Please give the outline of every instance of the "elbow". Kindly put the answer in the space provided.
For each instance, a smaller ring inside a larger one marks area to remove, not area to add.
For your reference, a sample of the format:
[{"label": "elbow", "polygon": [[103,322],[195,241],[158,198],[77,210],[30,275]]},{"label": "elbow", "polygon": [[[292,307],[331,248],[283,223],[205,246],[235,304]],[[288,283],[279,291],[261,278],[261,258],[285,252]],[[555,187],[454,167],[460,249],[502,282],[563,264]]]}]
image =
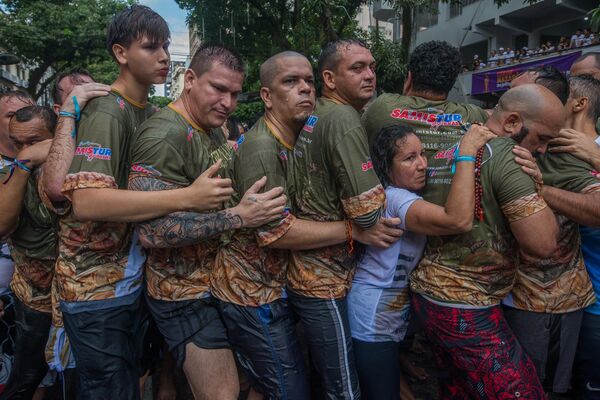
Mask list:
[{"label": "elbow", "polygon": [[75,219],[81,222],[91,222],[93,219],[93,217],[86,208],[79,205],[75,202],[74,203],[73,201],[72,206],[73,215]]},{"label": "elbow", "polygon": [[533,246],[529,246],[520,250],[528,256],[538,259],[543,259],[550,258],[555,252],[557,248],[558,244],[554,236],[538,243]]},{"label": "elbow", "polygon": [[51,202],[56,203],[60,203],[65,201],[66,199],[62,192],[62,185],[58,185],[50,184],[49,185],[45,187],[45,191],[46,195]]},{"label": "elbow", "polygon": [[466,233],[472,230],[473,226],[473,221],[471,217],[471,215],[469,218],[458,222],[455,226],[456,232],[459,234]]}]

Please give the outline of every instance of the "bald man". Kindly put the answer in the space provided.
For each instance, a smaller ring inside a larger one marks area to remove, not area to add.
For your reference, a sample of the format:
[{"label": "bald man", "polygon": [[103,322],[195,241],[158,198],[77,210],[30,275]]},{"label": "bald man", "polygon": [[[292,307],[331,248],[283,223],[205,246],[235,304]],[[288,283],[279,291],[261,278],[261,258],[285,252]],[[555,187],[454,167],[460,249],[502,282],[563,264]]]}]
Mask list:
[{"label": "bald man", "polygon": [[[286,290],[286,277],[290,255],[288,249],[311,249],[330,244],[343,243],[346,239],[346,225],[343,221],[333,222],[308,221],[296,218],[290,210],[291,204],[289,200],[287,209],[279,219],[254,229],[243,229],[230,237],[219,251],[211,279],[212,295],[220,299],[221,314],[227,328],[229,339],[238,357],[239,364],[245,369],[255,388],[270,399],[309,399],[309,386],[302,355],[295,330],[295,321],[289,309]],[[267,176],[266,189],[277,186],[285,187],[288,197],[292,194],[291,178],[294,146],[315,105],[314,79],[310,63],[304,56],[295,52],[287,51],[275,55],[263,63],[260,70],[261,98],[265,106],[265,114],[252,129],[238,140],[232,163],[231,175],[236,193],[243,193],[255,180]],[[373,232],[363,233],[356,227],[356,239],[365,243],[385,246],[392,233],[399,235],[398,230],[382,227],[382,238],[374,239]],[[239,196],[234,195],[233,203],[239,202]]]},{"label": "bald man", "polygon": [[445,373],[440,380],[440,398],[456,398],[493,399],[510,398],[545,399],[545,394],[536,374],[534,365],[512,333],[503,315],[500,302],[511,290],[516,271],[517,249],[520,257],[546,257],[555,252],[557,225],[551,210],[538,193],[535,183],[514,160],[513,147],[518,143],[530,152],[544,153],[549,140],[558,134],[563,119],[562,104],[550,91],[538,85],[526,85],[510,90],[503,95],[486,124],[495,134],[502,137],[491,141],[479,151],[475,160],[455,160],[456,146],[436,153],[429,161],[428,180],[423,197],[428,201],[441,205],[445,204],[450,188],[453,164],[457,162],[475,162],[477,168],[475,219],[472,231],[460,235],[429,237],[423,258],[411,277],[411,288],[415,294],[412,299],[414,314],[433,346],[439,365]]}]

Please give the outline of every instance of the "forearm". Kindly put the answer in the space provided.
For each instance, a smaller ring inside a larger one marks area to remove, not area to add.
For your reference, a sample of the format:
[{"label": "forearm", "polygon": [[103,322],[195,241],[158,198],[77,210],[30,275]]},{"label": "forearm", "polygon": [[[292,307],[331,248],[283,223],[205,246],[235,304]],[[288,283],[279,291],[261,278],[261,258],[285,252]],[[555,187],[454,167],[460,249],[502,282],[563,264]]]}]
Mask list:
[{"label": "forearm", "polygon": [[67,200],[61,190],[66,176],[70,167],[75,151],[75,140],[72,136],[72,133],[75,128],[75,123],[74,119],[66,117],[60,117],[57,126],[52,144],[46,161],[42,166],[42,184],[48,198],[53,202],[59,203]]},{"label": "forearm", "polygon": [[110,188],[87,188],[73,191],[72,200],[73,211],[77,219],[84,221],[138,222],[145,221],[179,211],[188,210],[182,205],[181,194],[184,189],[176,189],[144,192],[140,191],[114,189]]},{"label": "forearm", "polygon": [[460,162],[456,164],[456,172],[453,178],[449,194],[444,207],[445,213],[444,221],[441,221],[443,226],[447,226],[459,230],[468,227],[472,224],[474,214],[475,198],[475,180],[474,163],[470,162]]},{"label": "forearm", "polygon": [[289,230],[281,238],[267,246],[272,248],[296,250],[304,250],[315,249],[339,244],[346,241],[346,224],[344,221],[330,222],[321,222],[304,220],[297,218]]},{"label": "forearm", "polygon": [[544,199],[552,209],[579,224],[592,227],[600,227],[600,191],[588,193],[576,193],[567,191],[553,187],[544,185],[541,193]]},{"label": "forearm", "polygon": [[0,237],[9,235],[14,229],[16,225],[23,206],[23,200],[30,174],[20,168],[16,168],[12,177],[4,184],[0,184],[0,203],[2,206],[2,213],[0,213]]},{"label": "forearm", "polygon": [[170,214],[166,216],[142,223],[138,225],[139,238],[143,246],[149,248],[181,247],[186,246],[193,245],[199,242],[210,239],[227,232],[242,227],[242,219],[236,214],[234,209],[227,209],[219,212],[203,214],[187,212],[178,212]]}]

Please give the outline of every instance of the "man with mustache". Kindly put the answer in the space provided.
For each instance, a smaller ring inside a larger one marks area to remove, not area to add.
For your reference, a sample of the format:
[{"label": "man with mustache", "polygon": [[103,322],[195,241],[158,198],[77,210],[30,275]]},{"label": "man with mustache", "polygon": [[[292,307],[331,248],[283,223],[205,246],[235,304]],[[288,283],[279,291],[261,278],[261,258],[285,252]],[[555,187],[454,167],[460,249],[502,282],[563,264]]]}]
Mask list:
[{"label": "man with mustache", "polygon": [[[257,194],[267,181],[261,174],[239,193],[238,202],[231,207],[221,210],[221,204],[217,204],[207,213],[177,212],[139,224],[140,242],[150,250],[146,266],[147,304],[178,365],[182,366],[196,398],[236,399],[239,394],[235,364],[226,333],[210,288],[210,276],[217,253],[219,235],[241,228],[257,227],[278,218],[283,211],[285,200],[282,188],[275,182],[267,193]],[[229,146],[219,128],[236,108],[238,95],[241,91],[245,72],[241,58],[231,50],[219,45],[205,44],[196,52],[184,77],[185,88],[180,98],[150,118],[140,127],[138,137],[134,145],[129,183],[130,189],[146,191],[166,191],[191,185],[205,170],[216,175],[220,163],[227,164],[231,158]]]},{"label": "man with mustache", "polygon": [[450,187],[453,165],[458,162],[476,162],[476,197],[473,229],[466,234],[438,237],[429,237],[423,258],[411,277],[411,288],[415,294],[412,299],[414,314],[432,344],[437,361],[444,373],[440,380],[440,398],[473,398],[499,399],[505,396],[545,400],[545,394],[535,372],[535,367],[514,336],[502,314],[500,303],[512,287],[517,265],[515,247],[519,249],[520,257],[547,257],[555,251],[557,226],[553,213],[538,193],[536,185],[514,160],[513,148],[517,143],[528,151],[544,153],[550,140],[557,135],[564,120],[563,107],[559,99],[545,87],[530,84],[512,89],[503,95],[486,124],[489,129],[502,138],[493,139],[473,157],[456,157],[455,147],[439,152],[430,158],[427,184],[423,198],[440,205],[445,203]]},{"label": "man with mustache", "polygon": [[[314,113],[307,119],[298,137],[293,155],[294,183],[293,205],[296,218],[313,221],[334,221],[346,223],[345,242],[324,242],[317,246],[293,248],[287,276],[289,302],[302,323],[312,359],[327,399],[359,399],[360,395],[347,313],[347,297],[356,265],[354,242],[357,233],[370,230],[377,225],[382,211],[385,197],[384,191],[374,171],[369,155],[365,132],[360,123],[359,112],[374,94],[376,81],[374,69],[375,61],[365,43],[354,39],[346,39],[326,44],[319,58],[319,74],[323,81],[322,97],[318,98]],[[388,244],[398,239],[393,237],[385,240]]]}]

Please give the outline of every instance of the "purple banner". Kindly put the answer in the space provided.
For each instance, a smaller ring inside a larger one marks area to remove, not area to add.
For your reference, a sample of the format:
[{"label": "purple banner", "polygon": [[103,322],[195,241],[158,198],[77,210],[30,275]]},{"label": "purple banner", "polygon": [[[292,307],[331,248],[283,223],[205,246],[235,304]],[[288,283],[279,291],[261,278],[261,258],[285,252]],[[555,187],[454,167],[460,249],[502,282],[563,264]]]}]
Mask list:
[{"label": "purple banner", "polygon": [[572,64],[581,54],[581,50],[573,53],[551,57],[505,66],[504,67],[488,71],[475,73],[472,76],[472,85],[471,94],[474,95],[507,90],[510,86],[511,81],[518,75],[531,68],[547,65],[551,65],[557,68],[562,72],[569,71]]}]

